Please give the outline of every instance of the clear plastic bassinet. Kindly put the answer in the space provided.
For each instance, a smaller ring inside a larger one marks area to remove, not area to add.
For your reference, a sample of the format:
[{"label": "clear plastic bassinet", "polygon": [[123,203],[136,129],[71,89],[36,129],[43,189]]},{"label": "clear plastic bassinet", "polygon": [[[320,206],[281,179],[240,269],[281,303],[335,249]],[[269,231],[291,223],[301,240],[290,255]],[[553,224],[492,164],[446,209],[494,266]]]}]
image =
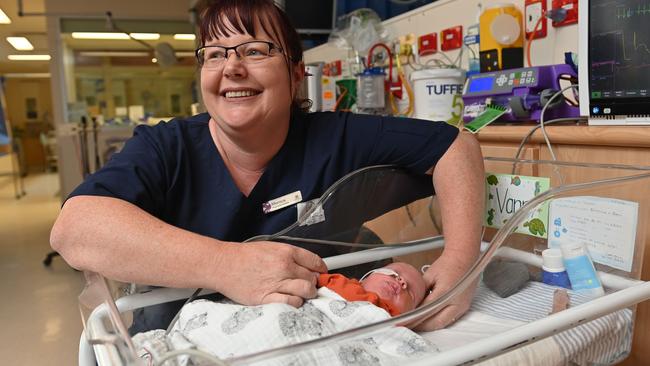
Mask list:
[{"label": "clear plastic bassinet", "polygon": [[[639,280],[649,235],[647,227],[650,204],[650,167],[485,158],[487,187],[495,188],[497,183],[514,186],[536,183],[528,177],[548,177],[528,200],[504,197],[505,191],[486,190],[486,201],[497,199],[496,206],[506,211],[518,209],[508,220],[486,210],[481,256],[455,287],[435,301],[402,315],[371,324],[350,324],[349,329],[247,354],[236,354],[221,358],[211,350],[171,350],[163,355],[143,355],[133,343],[128,331],[133,310],[159,303],[188,298],[195,289],[151,289],[131,284],[114,283],[95,273],[86,273],[87,285],[79,299],[85,330],[80,339],[80,365],[181,364],[288,364],[316,351],[334,355],[326,364],[359,364],[376,358],[353,353],[343,357],[339,351],[382,332],[430,316],[447,306],[453,297],[475,284],[488,264],[494,260],[523,264],[534,279],[542,264],[541,251],[568,231],[578,233],[569,240],[584,240],[594,259],[610,265],[596,263],[599,277],[606,291],[606,296],[590,299],[569,290],[570,307],[550,315],[555,289],[532,280],[516,293],[501,300],[481,280],[468,315],[447,330],[419,334],[426,340],[403,357],[389,358],[390,362],[400,364],[447,365],[480,362],[506,363],[514,360],[534,365],[536,358],[558,357],[558,362],[596,362],[606,364],[619,362],[629,354],[632,345],[635,304],[650,298],[650,284]],[[362,169],[338,180],[295,224],[276,234],[252,239],[298,244],[323,255],[331,273],[341,271],[352,276],[392,260],[404,261],[419,267],[433,262],[444,246],[444,227],[429,176],[415,175],[390,165]],[[455,327],[460,330],[461,322],[478,314],[497,319],[504,327],[496,327],[482,337],[474,334],[453,344],[436,343],[440,333],[451,340]],[[591,206],[604,209],[591,213],[587,212]],[[568,223],[564,226],[555,219],[561,216]],[[547,220],[535,221],[545,215],[550,215]]]}]

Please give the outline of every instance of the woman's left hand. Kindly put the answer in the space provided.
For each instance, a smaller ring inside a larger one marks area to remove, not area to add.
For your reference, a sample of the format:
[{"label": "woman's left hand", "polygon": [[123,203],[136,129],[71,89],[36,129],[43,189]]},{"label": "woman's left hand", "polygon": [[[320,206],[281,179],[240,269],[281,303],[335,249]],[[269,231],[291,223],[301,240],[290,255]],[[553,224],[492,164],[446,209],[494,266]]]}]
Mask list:
[{"label": "woman's left hand", "polygon": [[[433,301],[448,292],[474,263],[473,260],[464,259],[462,253],[454,253],[444,252],[431,266],[424,274],[424,278],[427,284],[432,291],[423,301],[420,306]],[[469,308],[476,288],[477,279],[470,286],[459,295],[454,298],[441,310],[432,316],[419,323],[413,328],[418,331],[429,331],[441,329],[453,323],[461,317]]]}]

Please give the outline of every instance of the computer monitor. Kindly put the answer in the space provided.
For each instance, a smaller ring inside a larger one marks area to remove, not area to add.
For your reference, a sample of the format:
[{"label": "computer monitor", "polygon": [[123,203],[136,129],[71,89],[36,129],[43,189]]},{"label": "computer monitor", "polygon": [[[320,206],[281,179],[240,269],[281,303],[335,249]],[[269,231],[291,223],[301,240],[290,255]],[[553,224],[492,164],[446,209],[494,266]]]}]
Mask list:
[{"label": "computer monitor", "polygon": [[589,117],[589,124],[602,125],[641,125],[650,124],[650,3],[637,0],[579,0],[579,70],[581,115]]},{"label": "computer monitor", "polygon": [[284,9],[294,26],[301,35],[310,34],[321,34],[328,35],[334,27],[336,19],[336,0],[330,0],[306,1],[304,0],[284,0]]}]

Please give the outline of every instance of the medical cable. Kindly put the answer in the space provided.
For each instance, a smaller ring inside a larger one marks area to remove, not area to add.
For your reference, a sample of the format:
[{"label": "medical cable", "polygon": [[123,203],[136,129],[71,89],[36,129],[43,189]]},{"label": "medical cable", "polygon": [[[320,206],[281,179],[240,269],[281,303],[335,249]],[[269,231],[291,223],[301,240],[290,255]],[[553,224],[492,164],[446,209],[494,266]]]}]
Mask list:
[{"label": "medical cable", "polygon": [[541,22],[546,19],[546,12],[542,12],[541,16],[540,17],[537,21],[527,41],[526,50],[526,58],[528,66],[528,67],[532,67],[531,57],[530,53],[531,53],[532,40],[533,42],[535,35],[537,32],[539,27],[542,23]]},{"label": "medical cable", "polygon": [[413,113],[414,101],[414,96],[413,91],[410,84],[406,78],[400,61],[399,56],[396,56],[397,72],[398,78],[401,82],[405,89],[408,97],[408,105],[406,111],[402,112],[397,105],[395,101],[395,97],[391,91],[389,91],[389,100],[393,114],[399,116],[404,116],[408,117]]},{"label": "medical cable", "polygon": [[540,116],[540,124],[543,135],[553,161],[558,161],[553,150],[547,133],[545,127],[544,116],[545,112],[555,99],[562,95],[566,90],[573,89],[577,89],[579,85],[573,84],[566,87],[555,93],[546,103],[542,109]]},{"label": "medical cable", "polygon": [[[455,68],[451,59],[443,53],[439,53],[447,59],[449,63],[446,63],[441,60],[437,58],[432,58],[428,60],[423,64],[419,63],[415,61],[415,55],[411,54],[410,58],[412,58],[407,65],[409,65],[414,71],[418,71],[431,68]],[[436,66],[431,66],[432,62],[436,64]]]},{"label": "medical cable", "polygon": [[424,69],[424,65],[422,65],[416,62],[415,55],[416,54],[411,53],[408,57],[408,59],[406,65],[410,66],[414,71],[418,71]]},{"label": "medical cable", "polygon": [[[447,57],[449,61],[446,63],[439,59],[433,58],[429,60],[427,60],[423,66],[425,67],[423,68],[451,68],[455,67],[451,64],[452,60]],[[436,64],[436,66],[431,66],[432,62]]]},{"label": "medical cable", "polygon": [[456,59],[454,63],[454,66],[457,68],[461,68],[462,60],[462,55],[463,57],[465,47],[461,47],[459,51]]},{"label": "medical cable", "polygon": [[472,58],[477,58],[476,52],[472,49],[472,47],[466,44],[463,45],[467,50],[468,48],[472,55]]},{"label": "medical cable", "polygon": [[[513,159],[519,159],[525,145],[530,138],[537,130],[541,128],[541,125],[538,124],[532,128],[522,140],[519,145],[516,153]],[[553,124],[563,122],[581,122],[587,120],[584,118],[569,117],[565,118],[559,118],[551,120],[545,122],[545,125]],[[517,162],[514,162],[511,174],[515,174]]]},{"label": "medical cable", "polygon": [[450,57],[444,52],[440,52],[440,55],[448,61],[450,67],[456,67],[456,64],[458,60],[458,57],[457,59],[452,61]]},{"label": "medical cable", "polygon": [[393,65],[392,54],[389,47],[386,45],[382,43],[377,43],[370,48],[368,55],[367,63],[367,68],[372,68],[370,67],[374,64],[372,61],[372,57],[374,50],[378,47],[384,48],[386,51],[388,56],[389,66],[389,75],[388,79],[391,84],[392,82],[392,75]]},{"label": "medical cable", "polygon": [[[544,115],[547,109],[553,102],[557,98],[567,90],[572,89],[578,90],[578,84],[573,84],[568,86],[553,94],[545,104],[540,114],[540,121],[539,125],[532,129],[522,142],[519,147],[519,148],[515,157],[517,159],[527,140],[537,128],[541,128],[542,134],[544,138],[546,144],[553,161],[557,161],[557,158],[552,148],[545,126],[548,122],[544,122]],[[554,165],[554,171],[557,175],[561,183],[564,181],[563,176],[560,172],[558,167]],[[516,162],[513,165],[513,175],[515,170]],[[570,118],[570,120],[577,120],[581,118]]]}]

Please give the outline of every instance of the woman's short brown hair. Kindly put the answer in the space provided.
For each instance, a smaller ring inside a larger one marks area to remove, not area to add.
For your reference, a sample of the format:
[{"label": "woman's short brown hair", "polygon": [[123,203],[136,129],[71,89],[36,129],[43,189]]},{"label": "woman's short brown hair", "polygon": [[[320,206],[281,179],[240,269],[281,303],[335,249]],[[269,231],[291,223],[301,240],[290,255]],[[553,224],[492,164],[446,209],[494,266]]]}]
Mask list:
[{"label": "woman's short brown hair", "polygon": [[[297,66],[303,61],[303,51],[299,35],[291,23],[285,12],[278,7],[272,0],[215,0],[202,13],[199,29],[199,36],[200,46],[204,46],[208,41],[222,37],[227,37],[233,34],[241,34],[246,33],[256,38],[256,21],[258,21],[263,31],[271,37],[272,41],[282,48],[286,62],[290,80],[292,79],[292,69],[290,65]],[[296,99],[293,105],[303,109],[304,100]]]},{"label": "woman's short brown hair", "polygon": [[229,36],[236,33],[240,34],[247,33],[254,37],[256,36],[255,24],[258,19],[262,30],[268,34],[276,44],[282,48],[288,63],[298,64],[303,58],[303,51],[298,33],[290,22],[286,14],[270,0],[218,0],[211,3],[202,14],[199,31],[200,46],[211,40]]}]

